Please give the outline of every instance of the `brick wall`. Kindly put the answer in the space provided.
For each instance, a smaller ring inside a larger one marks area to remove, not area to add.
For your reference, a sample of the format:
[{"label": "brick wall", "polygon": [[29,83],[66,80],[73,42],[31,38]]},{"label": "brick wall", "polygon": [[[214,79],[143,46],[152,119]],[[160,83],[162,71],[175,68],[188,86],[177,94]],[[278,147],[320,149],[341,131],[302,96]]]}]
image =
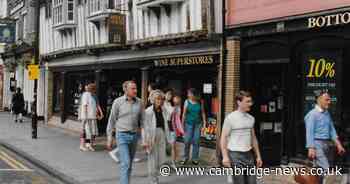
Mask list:
[{"label": "brick wall", "polygon": [[225,115],[230,112],[231,112],[236,108],[236,104],[234,100],[234,95],[238,92],[239,88],[240,74],[240,40],[237,38],[228,38],[227,41],[227,56],[225,61],[225,68],[224,79],[225,83],[224,88],[224,109]]}]

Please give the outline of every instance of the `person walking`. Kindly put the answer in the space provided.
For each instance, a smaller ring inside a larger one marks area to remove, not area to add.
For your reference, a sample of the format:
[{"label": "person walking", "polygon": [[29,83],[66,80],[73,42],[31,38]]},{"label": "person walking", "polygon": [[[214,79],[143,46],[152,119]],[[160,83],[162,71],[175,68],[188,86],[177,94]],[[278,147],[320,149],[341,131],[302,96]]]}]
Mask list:
[{"label": "person walking", "polygon": [[24,97],[22,93],[21,92],[21,88],[18,87],[15,94],[13,94],[12,99],[12,110],[14,118],[14,122],[18,122],[18,120],[21,124],[23,121],[23,119],[22,114],[24,110]]},{"label": "person walking", "polygon": [[199,156],[200,140],[201,128],[204,123],[204,127],[205,127],[207,123],[203,104],[201,102],[200,96],[196,89],[192,88],[190,88],[187,93],[189,98],[185,101],[182,120],[185,128],[185,140],[184,138],[185,145],[184,154],[184,158],[181,162],[182,166],[183,165],[187,163],[189,159],[190,149],[191,143],[192,145],[192,164],[197,165],[199,164]]},{"label": "person walking", "polygon": [[92,133],[95,133],[92,135],[91,144],[94,147],[96,144],[96,137],[98,136],[98,128],[97,123],[104,118],[104,114],[100,105],[98,97],[96,91],[96,83],[92,82],[94,83],[89,84],[91,85],[91,94],[94,99],[96,103],[96,121],[94,121],[92,127],[97,130],[97,131]]},{"label": "person walking", "polygon": [[91,143],[94,136],[98,135],[97,122],[96,124],[97,118],[97,105],[92,93],[94,89],[94,86],[91,82],[87,87],[87,91],[83,93],[81,101],[81,107],[80,114],[81,112],[80,118],[82,122],[84,133],[85,131],[85,138],[86,146],[85,144],[86,150],[81,144],[80,146],[80,150],[84,151],[88,150],[91,151],[95,151]]},{"label": "person walking", "polygon": [[[261,168],[263,164],[254,128],[255,118],[248,113],[251,109],[252,103],[253,105],[251,94],[245,91],[241,91],[236,95],[235,99],[238,106],[238,109],[226,116],[223,126],[220,142],[221,149],[223,157],[222,164],[227,167],[238,168],[252,168],[256,166]],[[255,184],[257,179],[255,175],[249,175],[249,173],[244,173],[240,175],[232,175],[232,180],[234,184]]]},{"label": "person walking", "polygon": [[112,146],[112,134],[114,127],[116,131],[116,136],[118,151],[118,156],[120,160],[120,184],[129,184],[132,170],[132,162],[134,158],[136,152],[138,136],[138,132],[141,127],[143,127],[144,109],[142,102],[137,96],[137,84],[133,81],[125,81],[123,84],[124,95],[114,100],[109,118],[107,127],[106,131],[108,140],[107,141],[107,148],[111,150]]},{"label": "person walking", "polygon": [[[334,144],[336,147],[337,152],[340,156],[345,153],[345,150],[338,138],[337,132],[336,132],[333,121],[330,114],[328,110],[331,104],[331,99],[329,94],[327,91],[319,90],[316,95],[316,103],[315,108],[309,111],[304,118],[306,130],[306,147],[308,150],[308,156],[311,160],[315,160],[316,165],[321,168],[325,170],[333,166],[334,152]],[[320,175],[320,184],[323,184],[324,177]]]},{"label": "person walking", "polygon": [[170,137],[169,142],[171,145],[171,154],[172,162],[171,164],[173,168],[176,168],[177,151],[176,146],[177,137],[181,137],[184,135],[184,131],[181,119],[181,103],[182,105],[181,97],[178,95],[174,95],[172,99],[172,103],[174,104],[173,109],[171,115],[171,124],[169,127],[170,131]]},{"label": "person walking", "polygon": [[148,170],[150,182],[152,184],[158,184],[159,182],[158,176],[160,167],[166,160],[166,140],[170,138],[166,135],[169,135],[169,128],[170,114],[164,106],[164,97],[165,97],[163,92],[159,90],[154,90],[150,98],[152,105],[146,109],[145,113],[145,117],[143,125],[144,125],[142,135],[142,143],[145,148],[148,155]]}]

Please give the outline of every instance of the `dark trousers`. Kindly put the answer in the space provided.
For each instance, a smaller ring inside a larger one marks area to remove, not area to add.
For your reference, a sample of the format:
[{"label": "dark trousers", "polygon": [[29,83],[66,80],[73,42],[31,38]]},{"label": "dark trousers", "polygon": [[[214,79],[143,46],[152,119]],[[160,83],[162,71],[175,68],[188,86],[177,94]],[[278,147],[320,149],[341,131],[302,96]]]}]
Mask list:
[{"label": "dark trousers", "polygon": [[[234,169],[237,168],[251,168],[255,167],[255,158],[252,152],[253,151],[243,152],[231,151],[230,150],[229,155],[232,164],[232,168]],[[233,183],[236,184],[256,184],[256,179],[257,179],[256,175],[250,175],[246,173],[245,174],[237,175],[233,174],[232,177]]]}]

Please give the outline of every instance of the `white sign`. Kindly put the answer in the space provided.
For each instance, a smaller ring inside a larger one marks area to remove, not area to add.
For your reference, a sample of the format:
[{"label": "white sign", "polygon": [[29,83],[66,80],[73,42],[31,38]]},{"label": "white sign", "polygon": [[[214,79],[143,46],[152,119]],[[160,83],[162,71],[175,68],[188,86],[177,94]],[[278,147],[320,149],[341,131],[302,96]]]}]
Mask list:
[{"label": "white sign", "polygon": [[212,90],[213,92],[212,88],[212,84],[208,83],[207,83],[203,85],[203,93],[206,94],[212,94]]}]

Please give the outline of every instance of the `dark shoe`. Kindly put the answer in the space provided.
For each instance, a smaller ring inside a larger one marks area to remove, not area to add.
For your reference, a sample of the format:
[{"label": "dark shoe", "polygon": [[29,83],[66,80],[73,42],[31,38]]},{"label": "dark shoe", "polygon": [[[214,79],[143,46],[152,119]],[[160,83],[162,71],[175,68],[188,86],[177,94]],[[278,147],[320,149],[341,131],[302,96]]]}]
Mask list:
[{"label": "dark shoe", "polygon": [[20,123],[23,123],[23,120],[20,120]]},{"label": "dark shoe", "polygon": [[16,123],[17,123],[17,120],[13,121]]},{"label": "dark shoe", "polygon": [[183,165],[187,164],[188,160],[184,160],[180,161],[180,164]]},{"label": "dark shoe", "polygon": [[200,163],[197,161],[192,161],[193,166],[194,165],[198,165]]}]

